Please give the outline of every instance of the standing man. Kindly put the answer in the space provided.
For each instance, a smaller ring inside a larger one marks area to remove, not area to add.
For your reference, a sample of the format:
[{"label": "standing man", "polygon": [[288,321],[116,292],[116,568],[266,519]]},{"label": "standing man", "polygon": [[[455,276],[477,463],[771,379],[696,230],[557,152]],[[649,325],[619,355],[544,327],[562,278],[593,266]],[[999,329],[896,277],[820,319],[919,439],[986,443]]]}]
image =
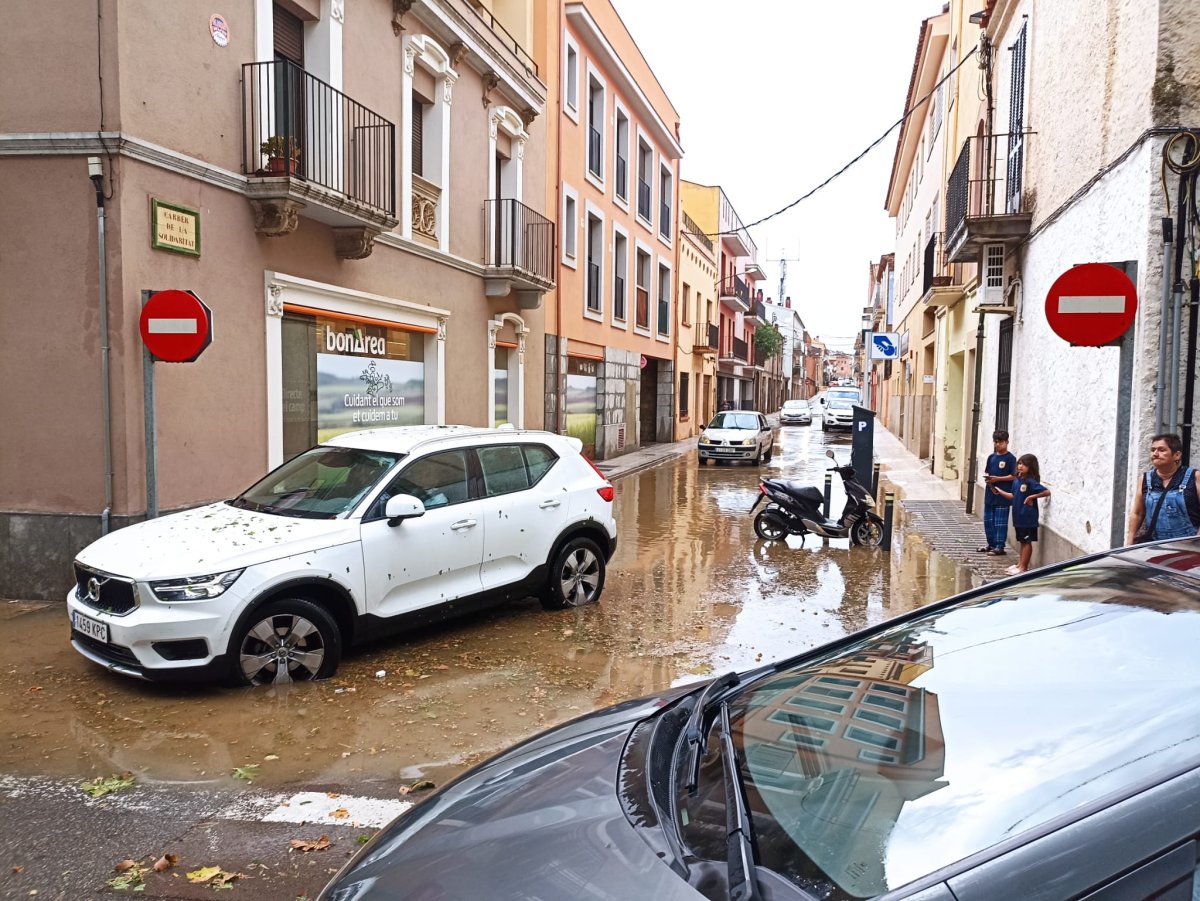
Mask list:
[{"label": "standing man", "polygon": [[1150,449],[1151,469],[1142,474],[1134,498],[1127,528],[1127,545],[1159,539],[1195,536],[1200,528],[1200,492],[1194,468],[1182,466],[1182,441],[1177,434],[1166,433],[1153,436]]},{"label": "standing man", "polygon": [[978,548],[979,552],[995,556],[1004,555],[1008,530],[1011,495],[1000,494],[996,489],[1009,489],[1015,476],[1016,457],[1008,451],[1009,432],[999,429],[993,432],[994,452],[988,457],[984,471],[984,508],[983,515],[985,530],[986,544]]}]

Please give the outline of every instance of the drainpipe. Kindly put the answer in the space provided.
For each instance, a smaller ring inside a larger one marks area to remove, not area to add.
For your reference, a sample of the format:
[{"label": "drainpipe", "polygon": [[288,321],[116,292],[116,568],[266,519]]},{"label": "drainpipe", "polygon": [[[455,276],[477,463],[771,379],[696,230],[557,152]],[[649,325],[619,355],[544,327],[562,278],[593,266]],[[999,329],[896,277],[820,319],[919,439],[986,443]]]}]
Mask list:
[{"label": "drainpipe", "polygon": [[1164,217],[1161,221],[1163,236],[1163,253],[1162,286],[1159,325],[1159,354],[1158,377],[1156,381],[1156,422],[1154,433],[1164,432],[1166,417],[1165,403],[1166,395],[1167,359],[1169,338],[1168,324],[1170,315],[1171,293],[1171,278],[1173,243],[1173,220],[1169,217]]},{"label": "drainpipe", "polygon": [[108,328],[108,306],[106,269],[105,202],[103,187],[103,171],[100,157],[90,156],[88,160],[88,171],[95,190],[98,228],[97,236],[98,248],[99,310],[102,377],[101,381],[105,483],[105,505],[101,514],[101,535],[108,535],[113,501],[113,474],[110,395],[110,350]]},{"label": "drainpipe", "polygon": [[977,477],[977,464],[978,434],[981,415],[982,370],[985,314],[980,312],[976,336],[972,421],[968,471],[968,490],[965,511],[968,515],[973,513],[974,506],[975,484]]},{"label": "drainpipe", "polygon": [[[555,433],[565,434],[565,373],[561,372],[562,310],[562,255],[559,249],[563,240],[563,229],[568,226],[575,228],[574,223],[562,223],[558,237],[559,246],[554,247],[556,273],[555,304],[555,321],[556,341],[554,347],[555,358],[553,395],[555,399],[555,420],[553,429]],[[562,142],[561,131],[563,86],[560,82],[557,93],[554,129],[555,143],[555,166],[556,180],[554,192],[560,223],[564,208],[562,190]],[[556,41],[559,52],[558,67],[561,81],[563,44],[565,36],[565,3],[560,0],[557,5],[559,14]]]}]

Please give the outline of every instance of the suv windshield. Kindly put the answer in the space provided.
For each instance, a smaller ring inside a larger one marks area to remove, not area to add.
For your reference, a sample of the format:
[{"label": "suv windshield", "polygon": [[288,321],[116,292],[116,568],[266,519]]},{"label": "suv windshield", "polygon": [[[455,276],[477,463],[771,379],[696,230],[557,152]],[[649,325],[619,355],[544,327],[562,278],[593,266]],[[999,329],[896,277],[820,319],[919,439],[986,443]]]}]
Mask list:
[{"label": "suv windshield", "polygon": [[724,412],[717,414],[709,424],[708,428],[721,429],[745,429],[756,430],[760,427],[756,414],[741,412]]},{"label": "suv windshield", "polygon": [[383,476],[402,458],[402,454],[318,445],[284,464],[229,503],[235,507],[286,516],[330,519],[347,516]]},{"label": "suv windshield", "polygon": [[[927,614],[750,683],[728,701],[731,729],[761,863],[817,897],[844,901],[888,892],[1108,796],[1125,796],[1200,760],[1200,655],[1200,583],[1175,573],[1111,560],[1057,572]],[[725,861],[725,777],[716,740],[710,740],[695,796],[678,787],[680,835],[693,852],[706,859]]]}]

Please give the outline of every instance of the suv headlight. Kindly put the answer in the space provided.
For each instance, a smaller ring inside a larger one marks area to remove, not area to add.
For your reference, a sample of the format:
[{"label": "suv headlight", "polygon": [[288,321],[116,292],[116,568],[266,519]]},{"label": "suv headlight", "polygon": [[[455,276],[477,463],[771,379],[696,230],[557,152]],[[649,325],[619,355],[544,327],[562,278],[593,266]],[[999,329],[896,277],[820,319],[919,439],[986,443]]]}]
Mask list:
[{"label": "suv headlight", "polygon": [[159,600],[171,602],[176,601],[192,601],[205,600],[217,597],[226,591],[243,572],[244,568],[231,571],[210,575],[154,581],[148,583],[151,590]]}]

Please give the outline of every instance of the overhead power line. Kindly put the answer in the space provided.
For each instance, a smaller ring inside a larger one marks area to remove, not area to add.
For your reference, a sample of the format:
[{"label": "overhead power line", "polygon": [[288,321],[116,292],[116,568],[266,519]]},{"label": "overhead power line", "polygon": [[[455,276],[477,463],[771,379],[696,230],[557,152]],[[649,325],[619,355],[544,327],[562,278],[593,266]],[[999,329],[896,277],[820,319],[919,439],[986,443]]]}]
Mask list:
[{"label": "overhead power line", "polygon": [[[926,103],[941,86],[947,81],[976,53],[978,48],[972,48],[957,65],[952,68],[944,77],[937,82],[929,92],[905,111],[903,115],[882,134],[840,169],[809,191],[775,212],[742,226],[743,229],[749,229],[778,216],[810,198],[835,180],[859,162]],[[704,233],[704,237],[713,238],[737,234],[737,232],[718,232],[710,234]]]}]

